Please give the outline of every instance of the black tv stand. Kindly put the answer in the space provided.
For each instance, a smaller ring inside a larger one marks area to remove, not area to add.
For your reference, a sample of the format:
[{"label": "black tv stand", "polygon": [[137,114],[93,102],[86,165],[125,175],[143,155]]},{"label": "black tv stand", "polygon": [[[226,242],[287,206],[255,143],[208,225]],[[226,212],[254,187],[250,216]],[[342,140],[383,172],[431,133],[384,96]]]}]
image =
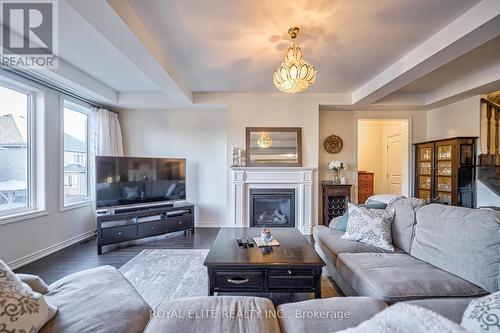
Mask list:
[{"label": "black tv stand", "polygon": [[187,203],[175,204],[167,203],[164,205],[155,205],[149,206],[145,205],[138,207],[127,207],[116,209],[114,213],[97,214],[97,251],[98,255],[102,255],[102,247],[108,245],[164,234],[172,232],[190,230],[194,235],[194,205]]}]

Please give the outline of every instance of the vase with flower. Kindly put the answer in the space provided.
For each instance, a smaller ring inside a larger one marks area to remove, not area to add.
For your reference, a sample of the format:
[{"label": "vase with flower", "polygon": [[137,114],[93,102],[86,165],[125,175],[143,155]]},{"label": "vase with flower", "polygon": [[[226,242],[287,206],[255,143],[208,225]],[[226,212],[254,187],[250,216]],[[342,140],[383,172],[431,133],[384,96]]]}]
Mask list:
[{"label": "vase with flower", "polygon": [[340,171],[346,168],[347,166],[348,165],[344,162],[335,160],[336,161],[331,161],[328,165],[328,169],[333,171],[333,183],[338,184],[340,183],[340,179],[339,177]]}]

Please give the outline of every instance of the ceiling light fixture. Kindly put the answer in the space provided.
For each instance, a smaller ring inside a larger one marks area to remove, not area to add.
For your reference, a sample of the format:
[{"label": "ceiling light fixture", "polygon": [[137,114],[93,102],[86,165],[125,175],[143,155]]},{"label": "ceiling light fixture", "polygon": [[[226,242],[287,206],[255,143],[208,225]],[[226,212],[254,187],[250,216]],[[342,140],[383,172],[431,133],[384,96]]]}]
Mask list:
[{"label": "ceiling light fixture", "polygon": [[315,82],[317,72],[316,68],[303,59],[302,50],[293,41],[297,36],[300,30],[298,27],[293,27],[288,30],[288,33],[292,40],[292,46],[288,48],[283,62],[280,66],[274,73],[273,77],[274,85],[283,92],[288,93],[296,93],[305,91],[307,88]]}]

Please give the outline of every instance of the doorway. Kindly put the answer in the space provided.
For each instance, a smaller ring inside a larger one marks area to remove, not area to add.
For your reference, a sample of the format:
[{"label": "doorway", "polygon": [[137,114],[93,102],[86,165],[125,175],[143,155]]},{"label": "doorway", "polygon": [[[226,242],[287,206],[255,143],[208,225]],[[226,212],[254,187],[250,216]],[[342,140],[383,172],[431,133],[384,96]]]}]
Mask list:
[{"label": "doorway", "polygon": [[369,181],[358,181],[358,199],[362,197],[362,202],[370,194],[392,194],[400,196],[409,196],[410,192],[409,139],[409,119],[358,119],[357,126],[357,158],[358,174],[367,173],[363,178]]}]

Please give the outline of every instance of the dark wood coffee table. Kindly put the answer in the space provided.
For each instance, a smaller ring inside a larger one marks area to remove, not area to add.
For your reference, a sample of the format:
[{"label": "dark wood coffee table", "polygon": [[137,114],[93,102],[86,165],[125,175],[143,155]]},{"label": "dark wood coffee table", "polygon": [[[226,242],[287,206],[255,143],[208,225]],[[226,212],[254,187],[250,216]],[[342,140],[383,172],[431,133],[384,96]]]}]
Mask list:
[{"label": "dark wood coffee table", "polygon": [[255,245],[251,248],[238,247],[236,240],[239,237],[246,237],[250,238],[260,236],[260,228],[222,228],[211,248],[204,262],[208,269],[208,292],[210,296],[217,292],[234,292],[247,293],[251,292],[314,293],[315,298],[321,298],[321,276],[322,268],[325,264],[305,237],[296,228],[276,228],[272,230],[273,235],[279,242],[281,246],[260,248]]}]

